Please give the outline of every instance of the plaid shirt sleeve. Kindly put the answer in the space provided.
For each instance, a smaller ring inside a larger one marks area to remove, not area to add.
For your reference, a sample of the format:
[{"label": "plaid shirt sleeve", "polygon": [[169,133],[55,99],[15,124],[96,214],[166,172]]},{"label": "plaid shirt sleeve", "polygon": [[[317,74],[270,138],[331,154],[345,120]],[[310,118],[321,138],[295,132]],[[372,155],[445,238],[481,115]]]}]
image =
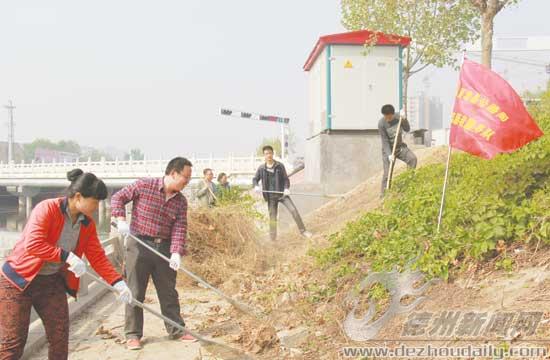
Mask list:
[{"label": "plaid shirt sleeve", "polygon": [[112,217],[116,218],[121,217],[126,217],[125,205],[135,199],[139,196],[139,190],[142,181],[138,180],[132,184],[125,187],[116,193],[112,196],[111,201]]},{"label": "plaid shirt sleeve", "polygon": [[178,215],[172,227],[171,236],[171,242],[170,253],[177,253],[183,256],[187,254],[186,244],[187,236],[187,201],[184,196],[181,209],[178,213]]}]

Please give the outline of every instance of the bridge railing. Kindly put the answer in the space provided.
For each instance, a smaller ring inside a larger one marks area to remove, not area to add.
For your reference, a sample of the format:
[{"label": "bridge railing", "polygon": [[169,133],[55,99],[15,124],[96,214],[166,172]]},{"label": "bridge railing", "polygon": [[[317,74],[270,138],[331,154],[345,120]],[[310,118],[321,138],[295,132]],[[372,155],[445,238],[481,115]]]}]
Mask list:
[{"label": "bridge railing", "polygon": [[[108,258],[111,262],[113,264],[120,269],[124,259],[124,253],[122,241],[121,237],[117,235],[101,241],[102,248],[103,247]],[[79,296],[84,296],[88,294],[89,286],[95,282],[86,276],[82,276],[80,280]],[[87,271],[95,272],[86,259],[87,267]]]},{"label": "bridge railing", "polygon": [[[137,160],[91,161],[63,162],[49,163],[45,162],[17,163],[0,163],[0,176],[5,178],[14,177],[39,178],[53,178],[64,177],[66,172],[74,168],[81,168],[86,171],[95,173],[96,175],[106,177],[144,177],[162,174],[164,173],[168,160],[162,159],[157,160]],[[231,155],[223,158],[211,156],[207,158],[197,158],[193,156],[189,159],[193,164],[195,176],[202,176],[202,170],[205,168],[213,168],[217,173],[224,172],[231,174],[249,174],[254,173],[258,166],[263,162],[263,158],[253,155],[246,157],[236,157]]]}]

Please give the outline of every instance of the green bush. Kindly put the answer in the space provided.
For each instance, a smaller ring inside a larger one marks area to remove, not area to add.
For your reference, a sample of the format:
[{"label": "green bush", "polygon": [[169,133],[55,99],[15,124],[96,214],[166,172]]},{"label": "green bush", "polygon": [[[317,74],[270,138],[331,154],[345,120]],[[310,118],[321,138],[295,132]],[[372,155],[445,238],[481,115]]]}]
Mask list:
[{"label": "green bush", "polygon": [[220,188],[216,194],[217,200],[215,206],[225,208],[238,207],[244,210],[244,214],[252,217],[258,219],[263,219],[262,214],[256,210],[255,203],[256,201],[253,196],[248,193],[248,189],[237,186],[233,186],[229,189]]},{"label": "green bush", "polygon": [[[359,220],[349,223],[342,231],[331,236],[331,245],[326,249],[312,252],[320,265],[325,267],[352,260],[369,263],[372,271],[389,270],[395,265],[403,267],[408,261],[416,258],[415,267],[432,276],[448,278],[450,269],[454,266],[476,261],[483,261],[497,256],[496,245],[500,239],[506,244],[513,242],[550,243],[550,226],[548,220],[550,212],[550,142],[547,134],[542,137],[512,154],[502,154],[491,160],[484,160],[468,154],[454,152],[452,157],[445,208],[441,232],[437,234],[436,229],[444,172],[444,164],[432,165],[406,172],[395,179],[392,190],[388,195],[381,210],[364,214]],[[550,132],[550,91],[542,95],[542,101],[529,109],[544,133]],[[510,269],[513,264],[508,260],[498,262],[499,268]]]}]

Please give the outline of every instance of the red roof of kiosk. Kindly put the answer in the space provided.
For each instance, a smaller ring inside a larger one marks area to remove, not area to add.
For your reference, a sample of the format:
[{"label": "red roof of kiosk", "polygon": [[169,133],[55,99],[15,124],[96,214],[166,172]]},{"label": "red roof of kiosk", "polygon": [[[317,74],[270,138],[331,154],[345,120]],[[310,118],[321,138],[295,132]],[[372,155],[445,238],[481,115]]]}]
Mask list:
[{"label": "red roof of kiosk", "polygon": [[316,59],[323,50],[326,45],[333,44],[364,45],[368,41],[372,39],[373,36],[376,36],[376,45],[399,45],[405,47],[409,45],[412,40],[408,37],[388,34],[366,30],[360,30],[358,31],[321,36],[318,40],[314,48],[311,52],[306,62],[303,67],[304,71],[309,71]]}]

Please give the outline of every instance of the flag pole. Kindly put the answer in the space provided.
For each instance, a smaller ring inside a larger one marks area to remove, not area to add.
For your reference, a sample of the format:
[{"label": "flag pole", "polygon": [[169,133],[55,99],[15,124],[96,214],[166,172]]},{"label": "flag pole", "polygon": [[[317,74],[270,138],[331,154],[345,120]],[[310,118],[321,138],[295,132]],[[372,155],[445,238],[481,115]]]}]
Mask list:
[{"label": "flag pole", "polygon": [[[441,232],[440,231],[443,214],[445,202],[445,198],[448,180],[450,164],[452,149],[450,138],[451,132],[451,125],[449,129],[448,145],[448,149],[444,181],[442,192],[441,200],[438,218],[437,229],[437,233]],[[466,55],[466,51],[464,50],[462,55],[461,66],[461,71],[464,61]]]},{"label": "flag pole", "polygon": [[386,185],[386,190],[389,190],[391,187],[392,177],[395,165],[396,160],[395,157],[398,140],[399,137],[401,132],[401,128],[403,117],[403,115],[400,110],[400,117],[397,128],[396,134],[392,148],[392,157],[393,159],[390,164],[389,169],[388,177]]},{"label": "flag pole", "polygon": [[[442,192],[440,208],[438,217],[437,232],[439,234],[443,214],[445,199],[449,171],[452,148],[450,141],[449,141],[447,158],[443,189]],[[450,136],[450,132],[449,130],[449,134]]]}]

